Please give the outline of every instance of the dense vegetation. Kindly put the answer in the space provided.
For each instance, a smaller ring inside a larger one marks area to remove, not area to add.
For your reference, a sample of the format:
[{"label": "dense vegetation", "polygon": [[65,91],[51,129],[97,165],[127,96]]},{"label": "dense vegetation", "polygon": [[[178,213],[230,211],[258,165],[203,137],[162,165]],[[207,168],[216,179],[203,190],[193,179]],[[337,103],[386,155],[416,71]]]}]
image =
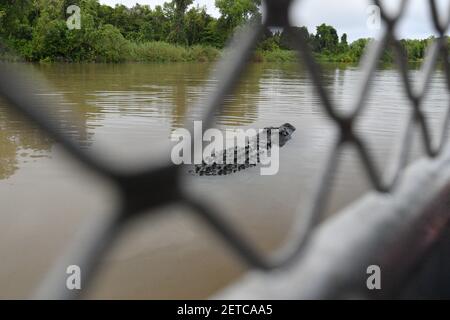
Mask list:
[{"label": "dense vegetation", "polygon": [[[121,5],[114,7],[99,4],[98,0],[0,0],[0,36],[4,45],[2,55],[7,55],[6,46],[27,61],[66,61],[71,62],[88,61],[109,62],[132,61],[209,61],[217,58],[229,37],[237,28],[250,19],[261,19],[259,11],[260,0],[216,0],[215,4],[221,14],[219,18],[211,17],[203,7],[195,6],[192,0],[172,0],[154,8],[136,4],[132,9]],[[311,33],[304,27],[298,27],[295,31],[298,37],[303,37],[319,59],[340,62],[354,62],[358,61],[369,39],[360,39],[349,44],[345,33],[339,37],[336,30],[331,26],[323,24],[316,28],[316,34]],[[255,55],[255,60],[278,61],[294,61],[293,42],[284,32],[271,32],[267,29]],[[411,60],[422,60],[428,40],[401,40]],[[65,22],[70,15],[66,13],[67,6],[77,4],[81,9],[81,29],[69,30]],[[383,57],[384,62],[393,60],[391,51],[387,50]]]}]

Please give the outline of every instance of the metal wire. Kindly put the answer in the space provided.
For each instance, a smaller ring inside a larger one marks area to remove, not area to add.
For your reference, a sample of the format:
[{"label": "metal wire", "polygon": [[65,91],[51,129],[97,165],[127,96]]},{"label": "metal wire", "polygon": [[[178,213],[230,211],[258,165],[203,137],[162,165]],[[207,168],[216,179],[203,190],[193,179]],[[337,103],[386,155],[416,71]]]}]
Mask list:
[{"label": "metal wire", "polygon": [[[401,177],[412,142],[410,137],[416,126],[421,130],[427,157],[434,158],[441,152],[448,128],[450,113],[449,104],[438,143],[433,143],[426,117],[421,106],[436,65],[440,58],[445,73],[448,92],[450,92],[450,74],[447,37],[445,35],[450,23],[450,5],[442,23],[435,0],[429,0],[430,17],[437,35],[430,46],[420,73],[419,85],[414,89],[410,80],[406,54],[394,33],[409,1],[403,0],[397,14],[389,15],[380,0],[373,3],[380,7],[384,28],[380,38],[369,45],[359,66],[364,72],[364,77],[355,93],[352,111],[347,114],[340,113],[328,93],[321,79],[322,72],[305,40],[299,37],[295,43],[301,65],[305,65],[320,99],[325,113],[337,126],[339,133],[327,159],[308,210],[302,213],[299,207],[296,221],[285,246],[272,256],[266,257],[246,239],[215,209],[196,199],[184,190],[178,167],[172,164],[154,165],[136,172],[125,172],[111,167],[99,159],[94,152],[82,149],[64,131],[58,122],[52,121],[40,106],[47,106],[48,101],[40,100],[20,84],[27,77],[4,63],[0,63],[0,95],[12,106],[59,143],[76,159],[97,174],[110,180],[120,192],[121,205],[116,214],[103,220],[88,224],[44,280],[33,298],[78,298],[85,290],[68,290],[65,286],[65,265],[78,264],[84,273],[84,283],[89,283],[97,268],[99,262],[129,220],[141,213],[151,214],[156,207],[177,202],[188,206],[200,215],[213,230],[251,267],[267,271],[282,267],[299,258],[314,228],[321,220],[331,188],[333,175],[339,165],[339,155],[345,145],[355,149],[374,189],[380,192],[391,192]],[[364,139],[353,130],[360,113],[365,108],[371,81],[383,52],[389,46],[396,54],[396,61],[411,108],[407,125],[395,152],[395,159],[386,176],[375,164]],[[264,27],[283,27],[294,37],[294,33],[289,20],[289,11],[293,0],[265,0],[267,15],[263,23],[250,25],[236,36],[225,56],[219,63],[217,70],[218,86],[206,103],[202,103],[204,130],[212,126],[216,112],[222,108],[225,97],[233,91],[248,64],[249,59]]]}]

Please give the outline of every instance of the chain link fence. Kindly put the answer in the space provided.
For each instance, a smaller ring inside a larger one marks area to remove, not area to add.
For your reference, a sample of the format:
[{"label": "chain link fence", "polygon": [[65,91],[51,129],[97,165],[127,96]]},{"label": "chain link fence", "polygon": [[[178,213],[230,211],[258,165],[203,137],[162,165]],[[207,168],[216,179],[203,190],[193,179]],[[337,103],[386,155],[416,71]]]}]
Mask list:
[{"label": "chain link fence", "polygon": [[[381,193],[390,193],[401,180],[412,143],[411,138],[414,130],[420,130],[427,156],[432,159],[441,153],[445,144],[450,112],[448,107],[438,143],[433,143],[425,114],[421,107],[436,65],[441,63],[446,77],[447,88],[450,93],[450,75],[447,31],[450,19],[450,11],[438,12],[436,1],[428,0],[428,6],[431,20],[437,36],[433,39],[421,68],[419,83],[414,87],[410,79],[406,52],[395,35],[395,31],[408,5],[408,1],[402,0],[396,14],[390,14],[379,0],[373,2],[380,8],[383,30],[379,39],[372,41],[367,48],[360,65],[364,75],[359,87],[354,92],[355,98],[350,112],[340,112],[325,88],[321,76],[321,66],[315,59],[306,41],[299,36],[295,42],[299,57],[299,63],[305,66],[323,106],[323,111],[334,123],[338,129],[338,134],[319,178],[319,183],[306,213],[299,214],[286,245],[270,256],[263,255],[226,220],[224,216],[191,195],[183,187],[182,179],[189,179],[181,175],[180,168],[172,164],[162,163],[154,164],[143,170],[133,172],[118,170],[101,161],[94,152],[82,148],[63,130],[67,125],[52,120],[44,111],[49,102],[32,94],[21,86],[27,76],[18,72],[5,63],[0,63],[0,95],[12,106],[41,128],[45,133],[58,142],[76,159],[92,171],[108,180],[120,190],[120,206],[114,214],[96,221],[90,221],[45,278],[34,298],[77,299],[83,291],[66,289],[66,266],[76,263],[83,271],[83,281],[87,284],[95,273],[99,262],[128,222],[143,213],[151,215],[152,209],[176,202],[185,205],[201,216],[216,233],[252,268],[270,272],[286,266],[300,258],[323,214],[331,189],[331,179],[339,164],[339,156],[344,146],[350,146],[355,149],[374,189]],[[384,50],[389,47],[395,52],[396,62],[410,105],[408,124],[398,142],[391,167],[385,172],[376,166],[362,136],[355,131],[355,125],[361,112],[365,107],[371,81]],[[290,8],[294,0],[268,0],[264,3],[266,15],[262,24],[253,22],[235,36],[216,69],[217,86],[206,102],[202,101],[203,128],[213,127],[216,112],[222,107],[225,97],[232,93],[247,68],[254,49],[266,27],[286,28],[294,38],[295,34],[289,21]]]}]

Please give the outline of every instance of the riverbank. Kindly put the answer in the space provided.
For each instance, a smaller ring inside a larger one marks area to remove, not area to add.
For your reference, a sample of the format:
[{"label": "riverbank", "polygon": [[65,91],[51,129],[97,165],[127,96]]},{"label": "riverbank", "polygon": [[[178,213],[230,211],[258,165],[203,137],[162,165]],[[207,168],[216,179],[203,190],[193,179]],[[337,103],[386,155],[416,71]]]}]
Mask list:
[{"label": "riverbank", "polygon": [[[212,62],[216,61],[221,57],[223,50],[212,46],[205,45],[183,46],[161,41],[137,42],[128,41],[122,38],[122,41],[112,42],[94,47],[90,53],[76,58],[68,58],[71,56],[63,53],[51,57],[49,56],[39,59],[27,55],[13,50],[9,50],[4,47],[0,49],[0,61],[22,61],[46,63],[60,62],[71,63],[124,63],[128,62],[155,63],[186,62]],[[251,58],[252,62],[261,63],[265,62],[274,63],[292,63],[298,61],[298,55],[296,51],[292,50],[276,48],[270,50],[256,49]],[[358,63],[363,50],[357,55],[347,52],[330,54],[313,52],[314,57],[321,63],[336,63],[353,64]],[[392,55],[389,55],[381,60],[385,63],[390,63],[394,60]],[[410,62],[420,62],[422,59],[417,60],[409,59]]]},{"label": "riverbank", "polygon": [[[131,42],[123,43],[112,48],[102,48],[102,50],[97,50],[92,54],[82,59],[70,59],[63,55],[52,57],[46,57],[42,59],[31,59],[19,53],[16,53],[11,50],[0,50],[0,60],[7,61],[23,61],[47,63],[58,62],[76,63],[80,62],[87,63],[95,62],[104,63],[147,62],[167,63],[170,62],[213,62],[218,60],[221,56],[223,50],[211,46],[197,45],[189,47],[172,44],[165,42],[149,42],[137,43]],[[291,62],[296,62],[298,58],[297,52],[291,50],[281,49],[265,50],[257,49],[252,56],[252,62],[272,62],[276,63]],[[328,56],[316,55],[319,60],[325,62],[358,62],[353,60],[348,60],[342,61]]]},{"label": "riverbank", "polygon": [[[174,1],[169,1],[161,6],[150,7],[136,4],[132,9],[122,5],[112,7],[100,4],[98,0],[78,1],[81,14],[66,15],[67,0],[52,0],[52,6],[45,1],[19,1],[21,6],[10,3],[0,4],[0,59],[5,60],[36,62],[116,63],[125,62],[209,62],[217,60],[233,33],[254,18],[261,19],[259,8],[254,1],[244,2],[248,5],[237,4],[232,10],[230,1],[216,1],[221,16],[217,18],[210,16],[203,7],[176,6]],[[297,62],[296,54],[293,50],[301,38],[319,62],[346,63],[354,63],[359,61],[370,38],[361,38],[350,42],[346,33],[339,34],[338,30],[332,26],[323,23],[315,27],[315,31],[309,30],[304,26],[292,27],[289,32],[265,29],[262,33],[257,49],[251,59],[256,62]],[[424,58],[426,49],[435,38],[429,37],[425,39],[404,39],[399,41],[410,61],[419,61]],[[386,49],[379,60],[389,63],[394,62],[393,49]],[[5,53],[4,47],[10,48],[11,54]]]},{"label": "riverbank", "polygon": [[[69,63],[78,62],[120,63],[129,62],[157,62],[161,63],[170,62],[213,62],[218,60],[222,54],[222,50],[209,46],[197,45],[190,47],[176,45],[165,42],[156,42],[133,43],[131,42],[113,50],[106,50],[93,55],[89,58],[76,60],[70,59],[64,56],[48,57],[39,60],[29,59],[11,51],[0,52],[0,61],[25,61],[46,63],[59,62],[65,62]],[[296,62],[298,58],[297,52],[290,50],[279,49],[269,50],[259,50],[254,51],[252,58],[252,62]],[[355,61],[343,61],[337,60],[324,56],[317,56],[319,60],[325,62],[357,62]]]}]

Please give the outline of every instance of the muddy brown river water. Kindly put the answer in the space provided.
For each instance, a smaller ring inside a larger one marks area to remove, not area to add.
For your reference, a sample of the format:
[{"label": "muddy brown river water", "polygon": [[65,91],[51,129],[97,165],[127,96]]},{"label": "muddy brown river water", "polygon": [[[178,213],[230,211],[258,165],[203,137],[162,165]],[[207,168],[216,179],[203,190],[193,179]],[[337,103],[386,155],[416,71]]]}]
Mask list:
[{"label": "muddy brown river water", "polygon": [[[282,244],[295,216],[310,200],[327,153],[334,141],[336,130],[325,114],[307,74],[295,64],[252,64],[235,95],[228,97],[223,110],[216,115],[219,128],[259,128],[291,122],[297,129],[292,138],[280,151],[280,171],[275,176],[261,176],[257,167],[228,176],[190,177],[185,180],[186,187],[198,196],[213,204],[262,250],[269,253]],[[0,102],[0,298],[25,298],[30,294],[85,221],[94,215],[110,215],[116,204],[116,191],[104,181],[74,162],[61,148],[8,110],[4,102]],[[84,147],[97,151],[108,160],[124,166],[147,164],[161,156],[171,160],[167,148],[171,132],[200,114],[202,104],[194,104],[204,98],[218,82],[207,77],[214,65],[181,63],[177,64],[61,64],[29,66],[31,78],[36,73],[42,74],[55,90],[44,93],[64,107],[73,110],[80,120],[80,141]],[[88,296],[94,298],[205,298],[240,276],[247,268],[193,213],[180,206],[172,206],[158,210],[160,214],[147,214],[129,226],[105,258]],[[365,138],[380,168],[386,168],[410,107],[404,93],[398,72],[391,68],[382,68],[376,72],[366,108],[359,119],[357,129]],[[327,207],[327,218],[371,189],[358,160],[350,149],[342,154],[342,163],[334,178],[332,195]],[[324,69],[324,82],[333,100],[342,108],[349,107],[363,74],[354,66],[326,65]],[[448,99],[442,73],[438,70],[434,76],[424,105],[436,138]],[[420,155],[422,149],[417,136],[412,159]],[[412,78],[418,75],[412,65]]]}]

